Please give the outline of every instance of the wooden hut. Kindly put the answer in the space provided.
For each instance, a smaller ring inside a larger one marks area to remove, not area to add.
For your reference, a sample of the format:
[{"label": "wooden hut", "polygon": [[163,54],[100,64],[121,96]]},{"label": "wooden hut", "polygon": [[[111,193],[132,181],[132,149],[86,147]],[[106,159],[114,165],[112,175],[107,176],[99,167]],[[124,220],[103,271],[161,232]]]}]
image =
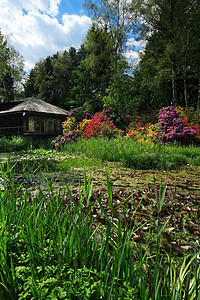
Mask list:
[{"label": "wooden hut", "polygon": [[62,133],[62,122],[67,119],[70,114],[69,112],[61,108],[55,106],[44,101],[38,99],[34,97],[30,97],[19,101],[16,101],[16,105],[11,105],[12,107],[6,110],[0,110],[0,135],[3,136],[21,135],[26,136],[33,136],[41,137],[54,136],[58,135]]}]

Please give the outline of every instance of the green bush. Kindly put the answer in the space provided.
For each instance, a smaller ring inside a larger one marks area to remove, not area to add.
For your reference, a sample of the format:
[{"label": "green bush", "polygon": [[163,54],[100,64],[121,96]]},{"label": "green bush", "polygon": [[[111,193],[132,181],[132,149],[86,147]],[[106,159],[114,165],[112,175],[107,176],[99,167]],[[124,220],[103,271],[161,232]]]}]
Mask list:
[{"label": "green bush", "polygon": [[0,140],[0,152],[2,153],[6,153],[18,151],[27,150],[31,148],[33,149],[40,148],[50,148],[50,140],[44,139],[43,140],[39,139],[33,139],[30,137],[13,136],[11,137],[1,137]]}]

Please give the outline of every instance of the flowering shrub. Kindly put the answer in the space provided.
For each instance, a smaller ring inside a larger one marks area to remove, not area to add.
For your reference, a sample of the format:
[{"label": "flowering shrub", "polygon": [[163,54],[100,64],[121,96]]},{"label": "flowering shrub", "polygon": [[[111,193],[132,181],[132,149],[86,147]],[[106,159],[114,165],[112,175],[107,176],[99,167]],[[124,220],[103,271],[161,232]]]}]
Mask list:
[{"label": "flowering shrub", "polygon": [[155,136],[159,141],[160,143],[173,142],[178,142],[182,144],[187,144],[195,140],[196,136],[196,130],[191,128],[190,126],[186,126],[183,121],[179,118],[179,113],[174,109],[176,108],[172,106],[168,106],[161,109],[159,113],[158,122],[157,127],[155,132]]},{"label": "flowering shrub", "polygon": [[115,126],[113,123],[105,114],[101,113],[96,113],[91,120],[83,120],[82,124],[80,124],[79,128],[84,128],[83,132],[82,130],[81,138],[85,138],[89,139],[93,137],[95,138],[98,137],[107,136],[109,137],[121,134],[121,131],[115,127]]},{"label": "flowering shrub", "polygon": [[135,116],[133,120],[132,120],[130,124],[126,129],[127,134],[126,137],[129,138],[136,139],[143,143],[146,142],[150,143],[153,142],[155,129],[155,125],[150,123],[145,123],[144,119],[138,116]]},{"label": "flowering shrub", "polygon": [[80,137],[82,139],[87,139],[106,136],[109,137],[122,135],[122,131],[116,128],[116,127],[110,119],[105,114],[101,113],[97,113],[90,119],[85,119],[77,125],[76,124],[76,120],[74,117],[70,117],[62,124],[63,128],[63,136],[60,136],[53,140],[52,143],[53,147],[57,149],[61,148],[63,145],[70,142],[71,143],[75,141]]},{"label": "flowering shrub", "polygon": [[198,111],[195,111],[193,107],[185,108],[180,107],[176,108],[176,110],[179,114],[179,118],[180,117],[182,121],[183,120],[184,125],[190,127],[195,130],[196,130],[196,140],[199,144],[200,142],[200,116]]},{"label": "flowering shrub", "polygon": [[128,124],[130,125],[126,127],[126,131],[128,135],[129,134],[132,132],[137,131],[141,128],[145,126],[145,124],[141,117],[140,117],[136,115],[136,116],[133,117],[130,124]]},{"label": "flowering shrub", "polygon": [[[197,112],[195,112],[193,108],[187,109],[180,108],[176,109],[172,106],[162,108],[160,111],[157,124],[151,124],[155,122],[147,116],[144,118],[137,116],[132,117],[129,125],[126,129],[126,137],[139,140],[142,143],[151,143],[158,140],[161,143],[174,142],[178,142],[182,144],[188,144],[192,142],[200,143],[200,117]],[[101,111],[103,112],[97,113],[93,116],[87,115],[85,119],[78,124],[75,117],[68,117],[66,121],[62,123],[63,129],[63,135],[54,140],[52,144],[53,144],[55,148],[60,148],[65,144],[75,142],[78,138],[87,139],[99,137],[117,137],[122,135],[124,132],[116,127],[111,119],[108,115],[111,111]],[[129,121],[131,116],[127,116]]]},{"label": "flowering shrub", "polygon": [[77,125],[76,130],[76,131],[79,137],[80,136],[82,138],[84,138],[84,135],[85,129],[89,123],[90,121],[90,119],[85,119]]},{"label": "flowering shrub", "polygon": [[76,125],[76,121],[75,117],[68,117],[67,120],[62,123],[63,133],[64,134],[66,134],[74,130]]},{"label": "flowering shrub", "polygon": [[126,136],[128,138],[136,139],[140,141],[142,143],[152,143],[154,139],[155,127],[155,125],[150,123],[146,124],[144,125],[146,126],[142,126],[137,129],[133,129],[128,132]]},{"label": "flowering shrub", "polygon": [[74,130],[70,132],[65,134],[62,136],[58,136],[58,138],[53,141],[52,140],[52,145],[53,143],[54,148],[58,149],[62,148],[63,145],[67,143],[71,143],[75,142],[78,138],[76,131],[77,130]]},{"label": "flowering shrub", "polygon": [[200,125],[200,116],[199,112],[194,109],[194,107],[190,107],[184,108],[180,106],[175,108],[177,109],[176,110],[179,114],[180,119],[184,120],[185,116],[186,117],[189,123],[197,124]]}]

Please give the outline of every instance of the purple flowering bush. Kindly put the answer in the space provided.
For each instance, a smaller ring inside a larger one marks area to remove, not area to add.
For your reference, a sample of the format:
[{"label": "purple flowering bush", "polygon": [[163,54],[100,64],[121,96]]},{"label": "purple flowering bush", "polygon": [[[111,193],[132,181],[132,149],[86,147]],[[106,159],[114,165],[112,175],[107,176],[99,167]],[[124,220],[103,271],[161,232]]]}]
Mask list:
[{"label": "purple flowering bush", "polygon": [[196,130],[195,130],[190,127],[185,125],[181,119],[179,118],[179,114],[176,110],[174,106],[167,106],[169,107],[164,107],[160,110],[158,120],[158,122],[156,126],[156,130],[154,135],[157,140],[161,143],[173,142],[177,142],[183,144],[188,144],[195,140],[196,134]]},{"label": "purple flowering bush", "polygon": [[76,130],[74,130],[70,132],[63,135],[64,136],[59,136],[51,142],[55,149],[63,148],[62,147],[63,145],[67,143],[71,143],[75,142],[78,138],[78,136]]}]

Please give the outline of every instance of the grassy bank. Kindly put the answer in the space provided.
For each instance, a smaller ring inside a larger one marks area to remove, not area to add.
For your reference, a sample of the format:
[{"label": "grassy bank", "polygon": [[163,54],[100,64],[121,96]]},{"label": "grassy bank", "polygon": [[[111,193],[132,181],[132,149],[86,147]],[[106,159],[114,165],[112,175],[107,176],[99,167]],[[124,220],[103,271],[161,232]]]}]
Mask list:
[{"label": "grassy bank", "polygon": [[130,139],[122,138],[116,139],[96,138],[98,139],[83,140],[79,140],[73,144],[65,144],[64,150],[71,154],[83,154],[88,157],[92,157],[97,158],[103,161],[107,161],[122,162],[124,166],[129,167],[136,169],[163,169],[167,170],[176,169],[182,166],[189,164],[200,166],[200,147],[194,146],[162,145],[151,143],[146,143],[142,144],[141,142]]},{"label": "grassy bank", "polygon": [[[78,140],[74,143],[65,144],[60,150],[71,155],[71,156],[78,155],[84,156],[88,158],[97,159],[102,161],[121,162],[126,167],[137,169],[161,169],[168,170],[177,169],[183,166],[188,165],[200,166],[200,147],[194,145],[184,146],[180,146],[175,144],[163,145],[156,143],[152,143],[142,142],[128,138],[121,137],[119,138],[93,138],[89,140]],[[50,140],[32,140],[34,141],[20,137],[14,137],[10,139],[2,138],[0,140],[0,152],[10,152],[27,150],[32,149],[41,149],[50,149],[51,147]]]},{"label": "grassy bank", "polygon": [[[198,200],[182,196],[176,200],[176,195],[165,185],[155,184],[128,194],[121,190],[113,195],[109,172],[107,172],[107,188],[93,193],[92,188],[92,172],[87,179],[84,173],[84,191],[80,190],[78,194],[73,194],[66,188],[65,193],[60,193],[59,189],[55,192],[51,182],[47,183],[46,192],[40,191],[37,196],[32,196],[25,187],[14,181],[15,166],[5,162],[1,167],[1,175],[4,186],[0,193],[0,299],[145,299],[199,299],[200,270],[199,263],[199,245],[194,241],[199,237],[198,215]],[[190,237],[189,241],[186,236]]]}]

